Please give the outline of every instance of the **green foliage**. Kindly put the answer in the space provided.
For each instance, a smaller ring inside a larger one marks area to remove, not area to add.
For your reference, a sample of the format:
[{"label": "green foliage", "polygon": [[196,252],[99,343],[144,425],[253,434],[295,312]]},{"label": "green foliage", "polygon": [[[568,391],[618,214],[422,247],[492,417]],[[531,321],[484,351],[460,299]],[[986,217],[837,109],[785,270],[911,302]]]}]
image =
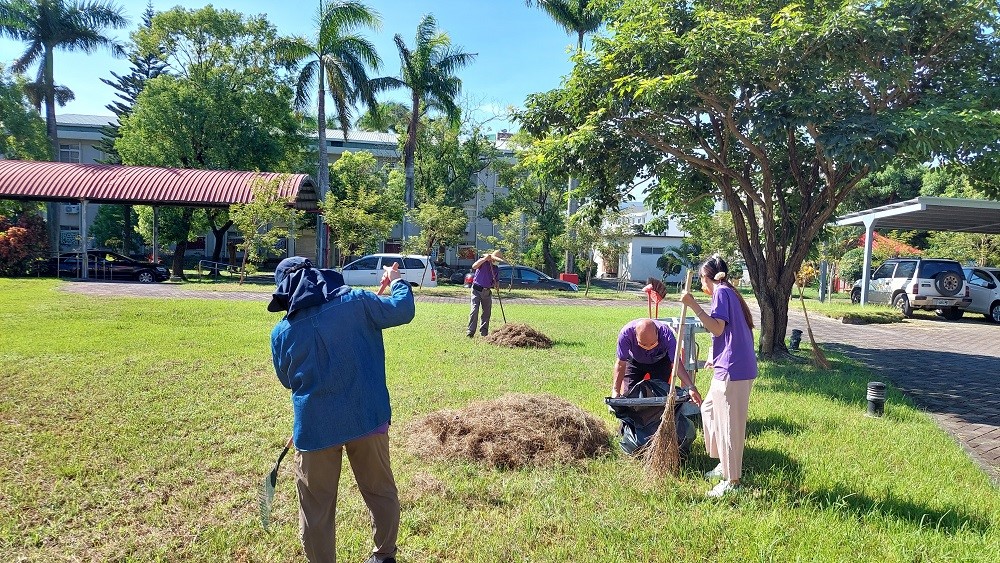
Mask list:
[{"label": "green foliage", "polygon": [[[101,78],[101,82],[115,90],[115,100],[105,106],[109,110],[120,120],[130,114],[137,97],[144,87],[147,81],[163,73],[167,68],[165,48],[161,46],[154,52],[141,52],[134,39],[127,55],[130,65],[128,74],[121,75],[111,72],[113,79]],[[119,136],[119,125],[115,123],[102,128],[102,138],[97,148],[105,155],[102,162],[108,164],[121,164],[121,159],[115,147],[116,140]],[[152,19],[155,14],[151,2],[143,14],[142,27],[148,30],[152,28]]]},{"label": "green foliage", "polygon": [[417,253],[430,256],[437,247],[454,245],[464,240],[466,230],[469,224],[469,218],[463,208],[442,203],[424,202],[417,208],[409,212],[410,219],[420,230],[417,236],[409,239],[406,249],[419,251]]},{"label": "green foliage", "polygon": [[[204,210],[190,207],[160,206],[155,210],[158,251],[162,252],[169,251],[171,245],[181,241],[192,242],[196,240],[199,233],[203,233],[209,229]],[[153,225],[154,211],[152,206],[135,206],[134,209],[138,218],[136,229],[146,244],[152,245],[153,237]]]},{"label": "green foliage", "polygon": [[345,152],[332,166],[331,190],[319,205],[325,221],[329,226],[332,240],[338,251],[342,262],[349,255],[375,251],[377,243],[388,238],[394,225],[398,223],[405,209],[398,193],[388,189],[386,173],[379,166],[374,156],[368,152]]},{"label": "green foliage", "polygon": [[501,175],[502,182],[510,187],[507,196],[497,199],[483,211],[483,216],[492,220],[497,216],[520,213],[524,215],[527,236],[523,238],[525,247],[533,246],[537,240],[541,270],[551,276],[556,276],[558,267],[555,256],[569,241],[561,237],[566,230],[566,176],[551,166],[551,160],[547,152],[550,147],[543,141],[533,140],[525,134],[514,136],[511,143],[516,153],[516,164],[504,170]]},{"label": "green foliage", "polygon": [[46,258],[48,250],[48,244],[45,223],[39,214],[28,209],[12,220],[0,214],[0,275],[22,275],[31,272],[32,264],[37,260]]},{"label": "green foliage", "polygon": [[179,7],[154,15],[149,28],[140,28],[133,37],[143,52],[165,52],[171,69],[177,74],[161,75],[146,82],[133,107],[132,114],[122,119],[116,146],[125,164],[190,168],[282,171],[283,164],[300,150],[304,141],[297,131],[298,125],[291,110],[292,90],[287,85],[282,62],[274,52],[277,40],[274,28],[262,17],[247,18],[235,12],[210,7],[188,11]]},{"label": "green foliage", "polygon": [[[416,203],[419,207],[424,202],[433,202],[458,207],[473,197],[478,187],[478,175],[487,169],[498,170],[503,168],[502,155],[478,125],[469,121],[466,116],[472,112],[463,112],[459,121],[421,116],[418,130],[414,166],[414,184],[416,192]],[[407,137],[403,136],[399,139],[404,151]]]},{"label": "green foliage", "polygon": [[21,76],[11,76],[0,64],[0,155],[7,159],[28,160],[50,160],[51,147],[46,136],[45,124],[38,112],[31,107],[24,93],[25,81]]},{"label": "green foliage", "polygon": [[290,229],[304,220],[303,213],[294,209],[288,200],[279,196],[279,190],[284,177],[277,176],[268,180],[256,179],[251,186],[252,201],[245,204],[235,204],[230,207],[229,216],[236,228],[243,236],[243,242],[237,245],[238,250],[243,252],[243,260],[240,283],[244,281],[249,264],[258,265],[269,256],[277,254],[276,247],[280,240],[287,237]]},{"label": "green foliage", "polygon": [[863,273],[864,257],[864,248],[856,247],[845,252],[838,262],[840,271],[840,276],[846,280],[853,281],[861,278]]},{"label": "green foliage", "polygon": [[142,238],[135,228],[138,222],[138,215],[132,206],[104,204],[100,206],[93,223],[87,233],[92,236],[97,247],[113,247],[117,250],[127,253],[142,245]]},{"label": "green foliage", "polygon": [[796,272],[825,224],[860,181],[889,162],[905,164],[939,159],[966,163],[988,154],[997,143],[995,103],[1000,87],[989,78],[998,74],[1000,46],[994,41],[995,3],[938,1],[916,4],[903,0],[862,3],[664,2],[657,0],[621,0],[608,15],[608,36],[595,38],[593,52],[579,55],[564,88],[528,100],[521,123],[534,134],[549,134],[566,147],[564,164],[576,162],[581,184],[600,205],[614,206],[633,177],[658,177],[653,191],[671,191],[671,195],[656,195],[654,201],[698,202],[719,197],[733,214],[734,238],[747,266],[762,312],[762,351],[765,356],[783,353],[788,301]]},{"label": "green foliage", "polygon": [[379,102],[376,107],[365,112],[354,125],[359,129],[365,131],[388,132],[402,134],[406,132],[410,117],[410,110],[406,105],[399,102]]},{"label": "green foliage", "polygon": [[618,210],[602,210],[591,204],[584,204],[571,217],[569,222],[576,235],[573,239],[566,239],[567,245],[577,258],[580,269],[586,272],[586,291],[589,295],[591,271],[595,268],[597,255],[600,254],[605,263],[616,269],[620,261],[620,256],[626,252],[633,233]]}]

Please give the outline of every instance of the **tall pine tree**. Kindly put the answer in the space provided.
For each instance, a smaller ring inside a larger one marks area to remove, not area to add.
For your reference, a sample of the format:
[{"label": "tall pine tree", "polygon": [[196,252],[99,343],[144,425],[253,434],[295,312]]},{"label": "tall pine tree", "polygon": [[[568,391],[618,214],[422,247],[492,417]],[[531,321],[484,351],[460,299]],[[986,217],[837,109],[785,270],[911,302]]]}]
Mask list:
[{"label": "tall pine tree", "polygon": [[[119,135],[119,124],[122,118],[130,114],[136,99],[145,86],[147,81],[163,73],[166,67],[162,51],[143,53],[134,42],[128,56],[132,69],[126,76],[111,72],[114,79],[100,78],[101,81],[114,89],[116,100],[104,107],[114,113],[117,119],[102,128],[102,138],[96,147],[103,152],[104,156],[100,161],[105,164],[121,164],[121,159],[114,144]],[[136,215],[131,205],[121,205],[121,216],[123,220],[121,237],[123,254],[130,254],[134,249]],[[150,28],[154,12],[151,1],[143,15],[143,26]]]},{"label": "tall pine tree", "polygon": [[[102,128],[103,137],[98,147],[105,155],[101,162],[107,164],[121,164],[121,159],[115,147],[115,141],[119,137],[118,124],[124,117],[130,114],[137,97],[144,87],[147,81],[163,73],[167,65],[164,59],[162,49],[158,52],[143,53],[133,41],[132,49],[127,56],[132,66],[129,74],[121,75],[111,72],[114,79],[100,78],[101,81],[114,89],[117,100],[105,106],[109,110],[117,117],[117,121]],[[151,29],[152,17],[156,14],[150,1],[143,15],[143,26]]]}]

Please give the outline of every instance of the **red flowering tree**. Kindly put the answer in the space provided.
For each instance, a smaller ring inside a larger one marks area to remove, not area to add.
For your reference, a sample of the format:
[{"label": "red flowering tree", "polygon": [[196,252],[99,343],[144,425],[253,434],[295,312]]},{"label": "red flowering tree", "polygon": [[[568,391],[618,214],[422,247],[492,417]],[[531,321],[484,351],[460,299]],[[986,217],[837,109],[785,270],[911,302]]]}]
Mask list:
[{"label": "red flowering tree", "polygon": [[8,276],[25,274],[31,272],[31,266],[36,260],[44,258],[48,250],[48,242],[44,220],[37,213],[22,213],[16,220],[11,220],[0,214],[0,275]]}]

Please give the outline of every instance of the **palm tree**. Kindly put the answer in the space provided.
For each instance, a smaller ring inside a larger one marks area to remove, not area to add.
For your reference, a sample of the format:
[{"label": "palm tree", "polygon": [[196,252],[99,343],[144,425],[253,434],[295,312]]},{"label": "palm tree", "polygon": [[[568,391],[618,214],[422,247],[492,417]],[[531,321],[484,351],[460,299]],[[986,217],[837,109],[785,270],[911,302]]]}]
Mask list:
[{"label": "palm tree", "polygon": [[[326,147],[326,103],[327,91],[332,97],[345,139],[352,120],[352,106],[360,100],[369,108],[377,107],[367,69],[377,70],[381,63],[374,46],[370,41],[354,32],[358,27],[379,28],[381,21],[378,14],[359,2],[349,0],[325,4],[321,1],[316,17],[317,35],[314,42],[298,37],[281,43],[280,48],[284,56],[297,64],[306,60],[297,77],[295,99],[296,109],[303,110],[311,100],[312,91],[316,93],[318,146],[318,171],[317,178],[321,199],[325,197],[329,187],[329,162]],[[317,245],[318,259],[321,267],[325,267],[326,247],[321,216],[318,220]]]},{"label": "palm tree", "polygon": [[584,36],[588,33],[595,31],[601,26],[604,20],[600,12],[594,9],[592,0],[526,0],[525,4],[529,7],[536,4],[549,15],[552,20],[562,27],[568,33],[577,35],[577,45],[578,51],[583,51]]},{"label": "palm tree", "polygon": [[[23,72],[35,62],[40,61],[35,82],[41,90],[46,108],[46,126],[52,159],[59,160],[59,148],[55,110],[57,101],[73,95],[68,89],[54,84],[54,53],[56,49],[92,53],[100,47],[108,47],[115,56],[124,56],[124,49],[118,42],[102,34],[106,28],[123,29],[128,23],[120,7],[95,1],[85,3],[74,0],[0,0],[0,37],[4,36],[27,43],[28,47],[12,66],[13,72]],[[58,251],[59,235],[57,207],[51,202],[47,207],[46,218],[50,249]]]},{"label": "palm tree", "polygon": [[[525,0],[525,4],[530,7],[535,4],[549,15],[552,20],[562,27],[568,34],[577,34],[577,53],[583,52],[585,35],[597,30],[602,24],[604,19],[601,13],[594,8],[592,0]],[[576,202],[572,195],[575,182],[571,176],[568,181],[567,192],[567,220],[576,210]],[[574,269],[573,252],[567,249],[565,259],[565,271],[571,274]],[[574,232],[570,230],[569,237],[574,238]]]},{"label": "palm tree", "polygon": [[[377,91],[399,88],[408,88],[411,94],[411,109],[406,141],[404,145],[405,195],[407,209],[414,208],[414,161],[421,105],[426,109],[434,108],[444,112],[453,122],[459,119],[459,110],[455,101],[461,90],[461,81],[454,73],[474,60],[476,55],[463,52],[460,47],[452,47],[450,38],[446,33],[436,31],[437,23],[433,15],[428,14],[423,17],[417,29],[415,46],[411,51],[400,34],[394,36],[401,64],[400,76],[373,79],[373,89]],[[403,236],[406,237],[405,219]]]},{"label": "palm tree", "polygon": [[91,53],[100,47],[108,47],[115,56],[124,56],[124,49],[117,41],[102,34],[108,28],[123,29],[128,23],[120,7],[110,3],[82,2],[75,0],[0,0],[0,35],[27,43],[28,47],[20,57],[13,62],[12,71],[23,72],[35,62],[39,62],[37,81],[44,96],[47,132],[53,153],[53,158],[57,159],[59,152],[55,113],[58,88],[54,80],[54,51],[58,49]]}]

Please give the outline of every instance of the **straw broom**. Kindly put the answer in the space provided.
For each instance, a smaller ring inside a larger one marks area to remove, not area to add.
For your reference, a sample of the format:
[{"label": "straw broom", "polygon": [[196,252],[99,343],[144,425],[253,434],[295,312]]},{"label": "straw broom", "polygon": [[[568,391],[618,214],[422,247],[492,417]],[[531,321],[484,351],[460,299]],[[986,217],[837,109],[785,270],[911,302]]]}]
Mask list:
[{"label": "straw broom", "polygon": [[[676,395],[674,391],[674,379],[682,364],[682,351],[683,333],[687,312],[687,306],[682,304],[679,324],[676,336],[676,345],[673,365],[668,384],[669,393],[659,427],[644,452],[644,462],[645,472],[652,477],[661,477],[668,474],[678,477],[680,472],[680,462],[676,422],[674,414]],[[684,290],[689,293],[693,272],[690,268],[686,277]]]}]

